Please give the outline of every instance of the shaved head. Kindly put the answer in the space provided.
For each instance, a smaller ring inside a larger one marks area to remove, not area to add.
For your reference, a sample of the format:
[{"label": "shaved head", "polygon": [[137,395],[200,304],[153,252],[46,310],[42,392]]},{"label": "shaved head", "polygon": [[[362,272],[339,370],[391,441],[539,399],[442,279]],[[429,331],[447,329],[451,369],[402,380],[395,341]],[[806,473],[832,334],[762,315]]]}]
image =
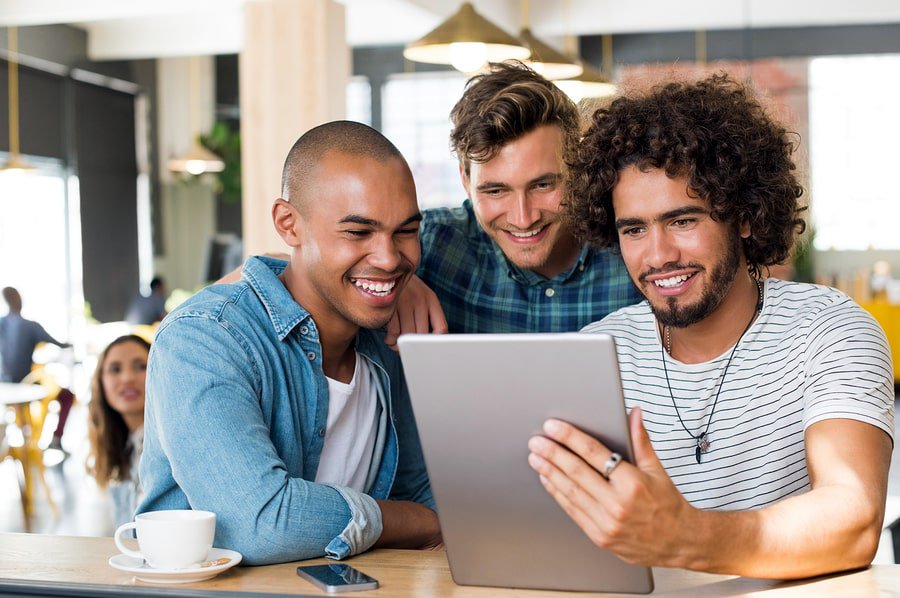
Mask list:
[{"label": "shaved head", "polygon": [[302,212],[306,199],[304,191],[313,188],[313,181],[318,165],[327,153],[333,152],[373,159],[380,162],[396,159],[401,161],[409,172],[408,165],[400,152],[393,143],[376,130],[359,122],[340,120],[320,125],[304,133],[295,143],[289,152],[283,168],[282,181],[282,198],[288,201]]}]

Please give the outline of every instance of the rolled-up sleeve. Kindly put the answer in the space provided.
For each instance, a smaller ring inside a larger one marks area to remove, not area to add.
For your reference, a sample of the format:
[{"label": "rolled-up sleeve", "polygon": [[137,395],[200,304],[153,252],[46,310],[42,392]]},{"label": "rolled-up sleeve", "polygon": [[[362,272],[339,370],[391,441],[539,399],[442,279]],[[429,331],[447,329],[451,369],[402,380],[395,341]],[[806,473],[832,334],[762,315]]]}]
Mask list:
[{"label": "rolled-up sleeve", "polygon": [[368,550],[380,537],[383,529],[381,511],[375,499],[346,487],[330,484],[323,484],[333,488],[338,491],[350,507],[351,515],[349,522],[342,532],[325,547],[325,556],[336,559],[342,559]]}]

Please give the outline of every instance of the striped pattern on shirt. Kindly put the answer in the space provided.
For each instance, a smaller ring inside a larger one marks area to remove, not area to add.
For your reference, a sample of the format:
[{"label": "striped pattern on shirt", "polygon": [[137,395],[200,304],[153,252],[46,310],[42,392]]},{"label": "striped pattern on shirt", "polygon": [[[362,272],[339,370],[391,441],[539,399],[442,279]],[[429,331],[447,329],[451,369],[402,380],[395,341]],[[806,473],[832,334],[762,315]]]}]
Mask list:
[{"label": "striped pattern on shirt", "polygon": [[518,268],[509,262],[500,248],[481,228],[475,217],[470,199],[460,207],[424,210],[421,228],[422,257],[417,274],[437,295],[448,321],[449,333],[573,332],[621,308],[636,303],[643,298],[631,282],[620,255],[607,250],[595,250],[585,246],[573,266],[567,271],[548,279],[532,271]]},{"label": "striped pattern on shirt", "polygon": [[831,418],[853,419],[873,425],[893,437],[894,393],[891,355],[884,333],[874,319],[847,296],[827,287],[769,279],[764,284],[765,297],[762,312],[739,343],[727,372],[709,430],[710,449],[697,464],[695,457],[696,442],[683,428],[673,407],[673,396],[684,424],[695,435],[705,430],[730,349],[710,362],[686,365],[665,355],[672,397],[669,393],[661,361],[663,354],[656,321],[647,302],[625,308],[583,329],[587,332],[604,332],[615,337],[627,408],[639,406],[644,410],[644,422],[660,460],[685,498],[696,507],[727,510],[760,508],[809,489],[810,485],[805,459],[804,430],[814,423]]}]

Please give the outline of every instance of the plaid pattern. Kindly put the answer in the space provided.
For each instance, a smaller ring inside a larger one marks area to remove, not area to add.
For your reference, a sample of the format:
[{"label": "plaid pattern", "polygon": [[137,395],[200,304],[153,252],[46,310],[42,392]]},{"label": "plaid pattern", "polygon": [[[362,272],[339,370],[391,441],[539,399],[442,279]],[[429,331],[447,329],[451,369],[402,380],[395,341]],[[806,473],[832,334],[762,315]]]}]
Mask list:
[{"label": "plaid pattern", "polygon": [[619,255],[605,250],[595,250],[585,246],[572,269],[549,280],[532,271],[517,268],[508,261],[502,251],[482,230],[476,220],[470,200],[466,200],[462,207],[425,210],[421,229],[422,261],[417,274],[437,295],[443,307],[451,333],[552,332],[576,331],[616,310],[644,300],[631,281]]}]

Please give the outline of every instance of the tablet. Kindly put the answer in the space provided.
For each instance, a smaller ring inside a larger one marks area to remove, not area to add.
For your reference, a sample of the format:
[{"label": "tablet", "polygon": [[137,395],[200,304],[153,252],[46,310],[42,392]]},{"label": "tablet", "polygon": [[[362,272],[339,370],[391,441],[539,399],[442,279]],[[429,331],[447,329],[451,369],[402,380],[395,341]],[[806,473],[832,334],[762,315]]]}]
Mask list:
[{"label": "tablet", "polygon": [[626,563],[612,553],[593,544],[544,489],[528,462],[528,438],[541,432],[543,422],[550,417],[566,420],[596,437],[629,460],[633,461],[614,342],[607,334],[545,334],[402,335],[398,343],[453,578],[457,584],[538,589],[647,593],[654,589],[650,569]]}]

